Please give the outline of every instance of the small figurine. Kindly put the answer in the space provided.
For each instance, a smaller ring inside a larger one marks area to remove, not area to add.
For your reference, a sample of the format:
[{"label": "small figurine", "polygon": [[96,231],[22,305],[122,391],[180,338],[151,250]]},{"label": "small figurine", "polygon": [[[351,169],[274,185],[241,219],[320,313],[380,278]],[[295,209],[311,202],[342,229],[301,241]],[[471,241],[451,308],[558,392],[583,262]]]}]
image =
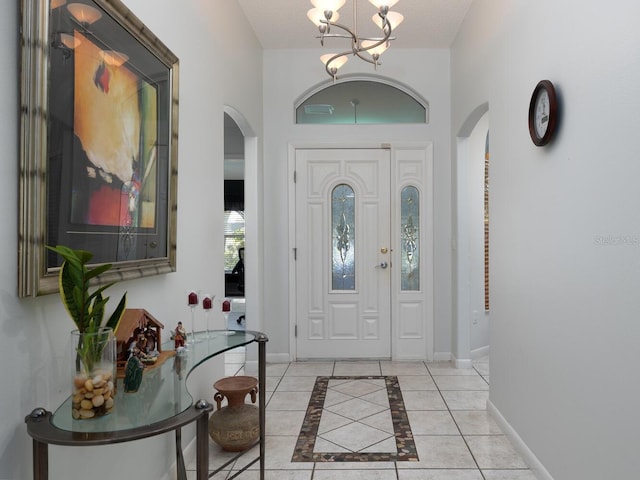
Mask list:
[{"label": "small figurine", "polygon": [[128,393],[133,393],[137,391],[141,385],[143,374],[144,366],[141,360],[136,355],[131,355],[126,364],[125,370],[124,387],[124,391]]},{"label": "small figurine", "polygon": [[179,321],[174,333],[174,344],[176,351],[180,348],[184,348],[187,336],[185,328],[183,326],[181,321]]},{"label": "small figurine", "polygon": [[143,356],[147,354],[148,353],[147,348],[147,339],[144,333],[140,332],[138,335],[136,342],[135,349],[137,355],[139,356]]}]

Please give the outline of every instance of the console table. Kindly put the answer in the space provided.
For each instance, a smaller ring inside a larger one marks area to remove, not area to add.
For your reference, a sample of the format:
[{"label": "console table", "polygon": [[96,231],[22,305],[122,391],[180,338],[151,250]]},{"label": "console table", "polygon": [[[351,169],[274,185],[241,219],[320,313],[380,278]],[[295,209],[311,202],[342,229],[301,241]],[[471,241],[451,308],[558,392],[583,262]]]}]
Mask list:
[{"label": "console table", "polygon": [[[197,480],[208,479],[208,418],[213,405],[205,400],[193,401],[186,388],[186,381],[190,373],[203,362],[234,348],[258,342],[258,386],[260,435],[257,443],[260,453],[239,472],[260,461],[260,479],[264,480],[265,450],[265,417],[266,343],[269,339],[263,333],[251,331],[224,331],[196,332],[195,337],[196,343],[188,345],[187,351],[168,359],[145,374],[139,390],[135,393],[125,393],[121,380],[118,385],[113,412],[100,418],[87,420],[73,420],[71,410],[71,398],[69,398],[53,413],[42,408],[35,409],[25,418],[28,434],[33,438],[33,480],[48,480],[48,445],[79,446],[94,446],[132,441],[174,431],[176,444],[176,460],[179,480],[187,480],[181,438],[181,427],[196,421],[196,440]],[[220,471],[236,459],[253,449],[240,453],[216,471]],[[166,350],[173,350],[172,342],[162,346]]]}]

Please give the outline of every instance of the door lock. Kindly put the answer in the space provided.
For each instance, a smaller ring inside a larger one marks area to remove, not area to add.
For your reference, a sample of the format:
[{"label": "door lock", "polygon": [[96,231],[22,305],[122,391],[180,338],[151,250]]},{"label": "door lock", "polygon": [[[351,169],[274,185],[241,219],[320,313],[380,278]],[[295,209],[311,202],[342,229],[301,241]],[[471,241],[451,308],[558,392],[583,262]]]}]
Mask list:
[{"label": "door lock", "polygon": [[388,253],[388,248],[384,247],[380,249],[380,251],[383,255],[384,254]]}]

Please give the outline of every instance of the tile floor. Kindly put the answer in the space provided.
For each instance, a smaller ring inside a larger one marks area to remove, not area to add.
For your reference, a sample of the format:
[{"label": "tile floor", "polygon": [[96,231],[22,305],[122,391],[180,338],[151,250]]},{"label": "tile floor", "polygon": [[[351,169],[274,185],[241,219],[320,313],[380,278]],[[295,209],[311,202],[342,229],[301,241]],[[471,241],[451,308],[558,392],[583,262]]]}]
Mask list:
[{"label": "tile floor", "polygon": [[[489,368],[488,357],[475,361],[472,369],[456,369],[447,363],[372,361],[305,362],[267,365],[266,450],[266,480],[356,480],[537,480],[486,410],[489,384]],[[257,375],[245,370],[243,349],[226,353],[226,375]],[[210,469],[215,469],[233,457],[210,441]],[[242,457],[212,479],[224,480],[244,465]],[[322,408],[319,420],[311,418],[307,412],[315,388],[316,403]],[[259,480],[258,463],[236,477],[242,480]],[[195,461],[187,458],[188,479],[195,479]],[[393,385],[399,386],[400,400],[394,397]],[[409,442],[401,444],[397,437],[409,436]],[[310,424],[316,439],[307,438]],[[398,445],[409,455],[399,455]],[[401,429],[408,422],[408,433]]]}]

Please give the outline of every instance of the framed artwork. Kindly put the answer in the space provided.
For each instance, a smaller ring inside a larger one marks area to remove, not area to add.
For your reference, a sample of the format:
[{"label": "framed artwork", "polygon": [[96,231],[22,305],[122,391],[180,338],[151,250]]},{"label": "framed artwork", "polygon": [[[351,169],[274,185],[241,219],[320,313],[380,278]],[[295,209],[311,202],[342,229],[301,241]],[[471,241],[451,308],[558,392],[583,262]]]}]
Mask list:
[{"label": "framed artwork", "polygon": [[59,291],[57,276],[62,259],[45,247],[61,245],[92,252],[94,264],[111,263],[114,267],[97,281],[124,280],[176,271],[176,248],[178,120],[178,58],[118,0],[21,0],[21,62],[19,265],[19,297],[35,296]]}]

